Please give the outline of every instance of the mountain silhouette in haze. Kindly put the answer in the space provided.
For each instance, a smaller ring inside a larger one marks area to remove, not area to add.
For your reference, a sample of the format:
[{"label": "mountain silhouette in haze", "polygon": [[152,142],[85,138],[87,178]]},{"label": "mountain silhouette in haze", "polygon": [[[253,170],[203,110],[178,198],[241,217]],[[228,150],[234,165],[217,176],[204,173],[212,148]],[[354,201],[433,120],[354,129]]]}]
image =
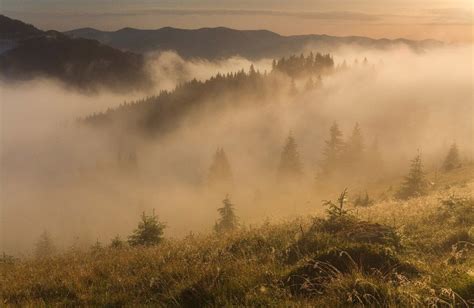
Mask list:
[{"label": "mountain silhouette in haze", "polygon": [[434,40],[415,41],[403,39],[390,40],[386,39],[375,39],[354,36],[346,37],[339,37],[324,35],[309,35],[283,36],[267,30],[236,30],[223,27],[213,28],[205,28],[190,30],[167,27],[154,30],[144,30],[129,28],[124,28],[117,31],[102,31],[91,28],[85,28],[68,31],[64,33],[73,37],[79,37],[97,40],[103,43],[119,49],[140,53],[171,50],[175,51],[184,58],[201,58],[211,60],[239,56],[250,59],[273,58],[280,57],[302,52],[306,49],[317,50],[323,52],[333,52],[338,48],[349,45],[356,47],[383,49],[404,45],[416,51],[422,51],[428,48],[442,45],[442,43]]},{"label": "mountain silhouette in haze", "polygon": [[40,30],[31,25],[18,20],[11,19],[3,15],[0,15],[0,40],[11,40],[24,39],[30,37],[41,35],[44,32]]},{"label": "mountain silhouette in haze", "polygon": [[146,70],[144,56],[126,51],[122,51],[103,44],[95,40],[80,38],[73,38],[57,31],[41,31],[33,26],[4,16],[0,16],[0,32],[2,45],[0,57],[0,76],[5,80],[10,81],[29,80],[44,77],[58,80],[71,87],[90,92],[96,91],[100,88],[106,88],[116,91],[123,91],[143,89],[151,86],[152,82]]}]

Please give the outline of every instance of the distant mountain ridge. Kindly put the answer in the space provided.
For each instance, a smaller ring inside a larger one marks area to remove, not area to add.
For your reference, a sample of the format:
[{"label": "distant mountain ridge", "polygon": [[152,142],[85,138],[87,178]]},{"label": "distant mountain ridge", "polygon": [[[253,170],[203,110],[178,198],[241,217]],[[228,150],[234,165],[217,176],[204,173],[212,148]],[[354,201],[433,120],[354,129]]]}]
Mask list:
[{"label": "distant mountain ridge", "polygon": [[426,49],[442,45],[443,43],[433,40],[416,41],[404,39],[391,40],[387,39],[376,39],[355,36],[339,37],[324,35],[307,35],[285,36],[266,30],[237,30],[223,27],[211,28],[203,28],[192,30],[166,27],[154,30],[143,30],[131,28],[125,28],[115,31],[103,31],[91,28],[85,28],[68,31],[64,33],[74,37],[94,39],[119,49],[140,53],[159,51],[173,50],[183,57],[188,58],[202,58],[211,60],[236,56],[241,56],[249,59],[274,58],[302,52],[307,47],[324,52],[331,52],[340,47],[347,45],[351,45],[368,48],[385,49],[404,44],[416,51],[422,51]]},{"label": "distant mountain ridge", "polygon": [[116,49],[94,40],[82,38],[73,38],[55,30],[45,31],[40,30],[31,25],[0,15],[0,41],[3,45],[0,49],[0,77],[7,81],[18,81],[44,77],[58,80],[71,87],[90,92],[94,92],[100,88],[106,88],[116,91],[124,91],[144,89],[152,86],[152,80],[145,66],[145,58],[141,55]]},{"label": "distant mountain ridge", "polygon": [[43,32],[32,25],[25,23],[21,21],[12,19],[7,17],[3,15],[0,15],[0,40],[15,40],[28,38],[33,36],[37,36],[43,34]]}]

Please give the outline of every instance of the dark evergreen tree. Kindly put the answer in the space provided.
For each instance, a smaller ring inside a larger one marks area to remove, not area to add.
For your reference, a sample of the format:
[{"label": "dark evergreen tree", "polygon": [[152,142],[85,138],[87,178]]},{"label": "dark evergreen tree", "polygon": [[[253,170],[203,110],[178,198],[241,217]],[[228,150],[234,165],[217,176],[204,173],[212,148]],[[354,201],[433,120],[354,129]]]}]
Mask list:
[{"label": "dark evergreen tree", "polygon": [[158,221],[158,219],[153,209],[152,214],[147,216],[145,212],[142,213],[141,220],[138,225],[138,227],[129,237],[128,241],[131,246],[151,246],[159,244],[163,239],[163,232],[165,228],[164,224]]},{"label": "dark evergreen tree", "polygon": [[348,154],[353,161],[356,161],[361,159],[362,158],[365,147],[363,138],[359,124],[360,123],[356,123],[352,132],[352,134],[349,139],[346,145],[346,147]]},{"label": "dark evergreen tree", "polygon": [[400,199],[405,200],[413,197],[417,197],[426,194],[428,187],[428,183],[425,176],[422,163],[421,154],[417,154],[417,156],[412,160],[410,169],[408,174],[405,178],[400,190],[396,193],[396,197]]},{"label": "dark evergreen tree", "polygon": [[291,134],[288,137],[285,145],[282,151],[281,156],[280,163],[278,169],[278,175],[279,179],[289,179],[294,180],[300,178],[302,174],[302,166],[297,148],[296,142],[294,138]]},{"label": "dark evergreen tree", "polygon": [[222,148],[218,148],[214,156],[213,161],[210,167],[209,171],[208,180],[208,184],[213,187],[220,186],[224,188],[229,188],[232,184],[232,172],[231,167],[229,161],[225,152]]},{"label": "dark evergreen tree", "polygon": [[460,156],[459,155],[459,151],[457,146],[454,142],[450,148],[450,149],[443,163],[442,167],[444,171],[448,171],[452,170],[461,166]]},{"label": "dark evergreen tree", "polygon": [[220,216],[219,220],[216,223],[214,227],[215,231],[219,233],[223,233],[227,232],[232,231],[238,228],[238,219],[235,213],[234,205],[232,204],[228,195],[223,201],[223,207],[217,209]]},{"label": "dark evergreen tree", "polygon": [[334,172],[337,168],[341,161],[341,157],[342,151],[344,147],[344,143],[342,137],[342,133],[339,128],[336,122],[330,127],[330,134],[329,139],[325,141],[325,147],[323,153],[324,158],[322,162],[322,170],[324,175],[328,175]]},{"label": "dark evergreen tree", "polygon": [[56,249],[50,236],[48,232],[44,231],[40,236],[36,244],[35,251],[35,256],[38,258],[44,258],[51,257],[56,251]]},{"label": "dark evergreen tree", "polygon": [[344,147],[343,154],[343,159],[346,167],[349,167],[351,171],[357,172],[358,167],[361,167],[362,159],[363,161],[365,147],[363,138],[360,127],[358,123],[356,123],[351,135],[346,143]]},{"label": "dark evergreen tree", "polygon": [[252,63],[249,69],[249,76],[253,77],[257,75],[257,71],[256,71],[254,66]]}]

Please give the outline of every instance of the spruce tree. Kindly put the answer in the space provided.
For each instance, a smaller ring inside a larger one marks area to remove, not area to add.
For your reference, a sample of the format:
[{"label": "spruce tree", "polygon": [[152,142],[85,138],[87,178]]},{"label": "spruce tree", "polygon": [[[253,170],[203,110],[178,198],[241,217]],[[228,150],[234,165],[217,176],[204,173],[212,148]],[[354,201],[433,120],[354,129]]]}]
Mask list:
[{"label": "spruce tree", "polygon": [[226,187],[232,184],[232,172],[229,161],[226,154],[222,148],[218,148],[214,156],[213,161],[209,169],[208,182],[211,187],[217,185]]},{"label": "spruce tree", "polygon": [[445,159],[442,167],[444,171],[449,171],[460,167],[461,165],[459,154],[459,151],[456,144],[454,142],[450,148],[450,149]]},{"label": "spruce tree", "polygon": [[346,144],[344,150],[344,158],[347,164],[351,166],[356,165],[361,162],[364,152],[365,147],[363,138],[360,127],[357,122],[354,128],[352,134]]},{"label": "spruce tree", "polygon": [[342,149],[343,151],[344,143],[342,137],[342,133],[339,128],[336,122],[330,127],[330,134],[329,139],[325,141],[325,147],[323,153],[324,158],[322,162],[322,170],[324,175],[328,175],[334,172],[340,162]]},{"label": "spruce tree", "polygon": [[36,244],[35,251],[35,256],[38,258],[44,258],[51,257],[56,251],[56,249],[50,236],[48,232],[44,231],[40,236]]},{"label": "spruce tree", "polygon": [[215,224],[214,228],[216,232],[221,233],[232,231],[238,228],[238,219],[235,213],[234,205],[232,204],[228,195],[223,201],[223,207],[217,209],[220,216],[219,220]]},{"label": "spruce tree", "polygon": [[281,156],[280,162],[278,170],[278,175],[279,179],[297,179],[301,177],[302,173],[302,166],[297,148],[296,142],[294,138],[291,134],[288,137],[285,145],[282,151]]},{"label": "spruce tree", "polygon": [[148,215],[144,212],[142,213],[141,220],[138,225],[138,229],[134,230],[133,234],[129,236],[129,240],[128,241],[131,246],[151,246],[159,244],[163,238],[163,232],[165,228],[164,224],[158,221],[158,219],[153,209],[152,215]]},{"label": "spruce tree", "polygon": [[408,174],[405,178],[403,183],[399,191],[397,192],[396,197],[400,199],[405,200],[413,197],[417,197],[426,194],[428,187],[428,183],[425,176],[422,163],[421,154],[417,154],[417,156],[412,160],[410,169]]},{"label": "spruce tree", "polygon": [[365,147],[363,138],[359,124],[360,123],[356,123],[351,136],[349,140],[350,147],[352,152],[352,154],[356,159],[360,159],[363,153]]}]

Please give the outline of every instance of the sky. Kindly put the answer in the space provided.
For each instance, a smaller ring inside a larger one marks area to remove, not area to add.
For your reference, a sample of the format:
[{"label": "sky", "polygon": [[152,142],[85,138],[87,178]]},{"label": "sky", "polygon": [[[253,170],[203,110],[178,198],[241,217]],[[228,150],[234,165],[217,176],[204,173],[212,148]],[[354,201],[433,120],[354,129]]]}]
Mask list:
[{"label": "sky", "polygon": [[474,38],[473,15],[474,0],[247,0],[83,0],[0,0],[0,9],[2,14],[31,23],[44,30],[54,29],[59,30],[68,30],[84,27],[91,27],[103,30],[117,30],[124,27],[154,29],[167,26],[192,29],[197,28],[222,26],[240,29],[267,29],[285,35],[312,34],[324,34],[342,36],[355,35],[382,38],[436,39],[448,42],[472,42]]}]

